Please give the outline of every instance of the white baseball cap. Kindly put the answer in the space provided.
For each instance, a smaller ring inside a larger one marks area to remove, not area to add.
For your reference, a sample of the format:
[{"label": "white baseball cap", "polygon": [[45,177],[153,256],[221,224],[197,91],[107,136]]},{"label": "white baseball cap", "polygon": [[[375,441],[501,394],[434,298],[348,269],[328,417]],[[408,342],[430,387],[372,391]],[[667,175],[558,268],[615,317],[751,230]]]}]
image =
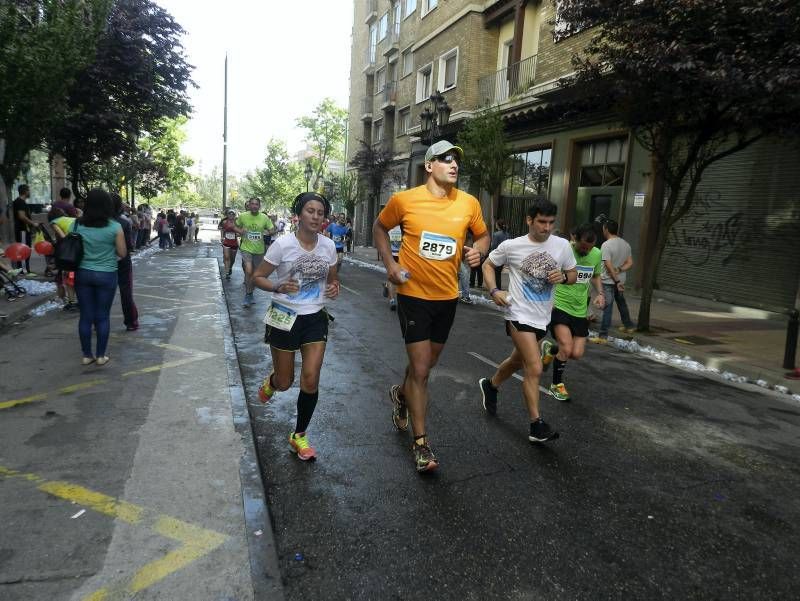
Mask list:
[{"label": "white baseball cap", "polygon": [[445,140],[442,140],[435,143],[428,148],[425,155],[425,161],[427,162],[433,160],[433,158],[444,155],[451,151],[455,152],[459,156],[459,161],[463,161],[464,153],[463,149]]}]

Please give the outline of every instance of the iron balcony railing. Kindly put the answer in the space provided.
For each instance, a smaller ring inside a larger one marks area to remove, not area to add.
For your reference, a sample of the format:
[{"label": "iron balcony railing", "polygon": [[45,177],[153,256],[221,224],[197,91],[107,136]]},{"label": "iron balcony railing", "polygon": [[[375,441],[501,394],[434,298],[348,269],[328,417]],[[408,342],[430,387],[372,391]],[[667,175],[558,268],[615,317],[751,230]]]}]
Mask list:
[{"label": "iron balcony railing", "polygon": [[496,105],[525,92],[534,85],[536,77],[537,54],[513,64],[490,75],[485,76],[479,79],[479,89],[482,106],[486,107]]},{"label": "iron balcony railing", "polygon": [[371,117],[373,110],[373,96],[366,96],[361,98],[361,112],[362,118],[366,118]]},{"label": "iron balcony railing", "polygon": [[385,82],[382,92],[382,102],[384,106],[395,103],[397,98],[397,82],[393,81]]},{"label": "iron balcony railing", "polygon": [[399,44],[400,36],[400,32],[401,22],[395,22],[390,25],[389,35],[389,39],[388,41],[390,46],[395,46]]}]

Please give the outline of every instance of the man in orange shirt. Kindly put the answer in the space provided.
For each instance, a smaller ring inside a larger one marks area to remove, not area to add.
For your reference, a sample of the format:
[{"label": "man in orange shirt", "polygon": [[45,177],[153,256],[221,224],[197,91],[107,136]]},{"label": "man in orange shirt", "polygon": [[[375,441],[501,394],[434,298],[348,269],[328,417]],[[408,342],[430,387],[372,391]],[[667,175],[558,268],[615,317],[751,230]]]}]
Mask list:
[{"label": "man in orange shirt", "polygon": [[[443,349],[455,316],[458,294],[458,269],[463,257],[471,267],[477,267],[488,251],[489,234],[477,199],[455,187],[464,150],[446,141],[439,141],[427,149],[424,166],[429,176],[425,185],[394,194],[379,215],[373,227],[373,239],[386,268],[388,279],[397,286],[397,310],[408,356],[408,362],[403,383],[389,388],[393,405],[392,420],[397,430],[406,431],[410,417],[414,440],[412,447],[417,472],[425,472],[437,468],[439,463],[429,445],[425,430],[428,401],[428,378]],[[393,260],[388,232],[397,225],[401,226],[403,235],[398,261]],[[472,247],[463,246],[469,229],[475,242]]]}]

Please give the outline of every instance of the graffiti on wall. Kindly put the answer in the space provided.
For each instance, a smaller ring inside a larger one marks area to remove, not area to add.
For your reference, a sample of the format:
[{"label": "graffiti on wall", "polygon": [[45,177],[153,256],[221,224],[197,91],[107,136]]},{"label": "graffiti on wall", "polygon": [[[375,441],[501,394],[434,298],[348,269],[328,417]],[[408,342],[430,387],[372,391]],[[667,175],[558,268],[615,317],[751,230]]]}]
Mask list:
[{"label": "graffiti on wall", "polygon": [[698,194],[694,206],[688,215],[675,225],[670,232],[667,250],[693,266],[697,267],[705,265],[712,259],[726,265],[737,257],[746,261],[745,248],[756,232],[753,228],[754,223],[745,224],[745,213],[741,211],[725,213],[717,209],[721,203],[721,192],[710,190]]}]

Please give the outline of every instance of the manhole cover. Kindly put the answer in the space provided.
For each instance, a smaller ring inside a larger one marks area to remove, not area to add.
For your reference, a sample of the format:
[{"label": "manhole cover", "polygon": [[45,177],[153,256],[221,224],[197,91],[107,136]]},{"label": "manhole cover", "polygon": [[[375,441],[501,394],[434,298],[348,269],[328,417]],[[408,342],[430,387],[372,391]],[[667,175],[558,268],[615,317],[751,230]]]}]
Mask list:
[{"label": "manhole cover", "polygon": [[684,344],[695,345],[715,345],[722,344],[721,342],[716,340],[700,336],[692,335],[687,335],[673,338],[674,341]]}]

